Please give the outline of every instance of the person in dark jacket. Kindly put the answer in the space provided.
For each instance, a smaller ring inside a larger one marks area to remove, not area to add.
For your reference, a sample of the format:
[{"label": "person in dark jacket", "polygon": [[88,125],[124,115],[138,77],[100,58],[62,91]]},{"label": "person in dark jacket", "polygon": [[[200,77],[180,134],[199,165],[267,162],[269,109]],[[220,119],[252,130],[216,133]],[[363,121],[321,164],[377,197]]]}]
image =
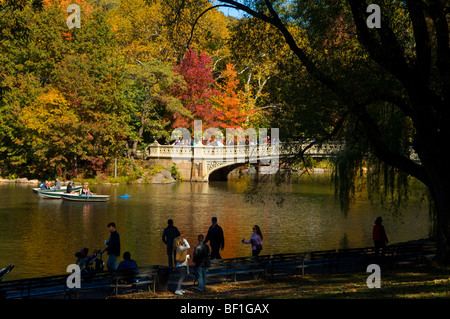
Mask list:
[{"label": "person in dark jacket", "polygon": [[66,190],[66,192],[70,194],[71,193],[72,193],[73,188],[72,183],[69,179]]},{"label": "person in dark jacket", "polygon": [[162,241],[167,245],[167,249],[168,261],[169,268],[173,268],[173,262],[175,259],[175,252],[173,249],[173,245],[174,239],[180,236],[181,235],[178,229],[173,224],[173,220],[169,219],[167,223],[168,223],[168,227],[164,229],[162,236]]},{"label": "person in dark jacket", "polygon": [[206,278],[206,269],[208,265],[210,251],[208,246],[203,242],[204,237],[201,233],[198,237],[199,243],[194,247],[193,260],[196,267],[196,271],[198,282],[198,292],[205,292]]},{"label": "person in dark jacket", "polygon": [[209,241],[210,241],[211,251],[210,259],[221,259],[221,256],[219,250],[223,250],[224,248],[224,238],[223,229],[218,225],[216,216],[211,219],[212,223],[212,224],[209,229],[206,237],[204,242],[205,244]]},{"label": "person in dark jacket", "polygon": [[107,226],[111,234],[108,242],[106,243],[107,245],[106,251],[107,251],[109,256],[107,262],[107,266],[108,270],[116,270],[117,268],[117,257],[120,256],[120,237],[116,229],[116,226],[114,222],[110,222]]},{"label": "person in dark jacket", "polygon": [[118,270],[137,270],[138,266],[135,260],[131,259],[131,255],[128,251],[123,254],[123,261],[121,261],[117,269]]},{"label": "person in dark jacket", "polygon": [[384,226],[382,224],[382,217],[377,217],[375,221],[375,223],[373,227],[373,238],[375,249],[375,256],[379,256],[381,252],[381,256],[384,256],[385,249],[388,242],[388,239],[385,230]]}]

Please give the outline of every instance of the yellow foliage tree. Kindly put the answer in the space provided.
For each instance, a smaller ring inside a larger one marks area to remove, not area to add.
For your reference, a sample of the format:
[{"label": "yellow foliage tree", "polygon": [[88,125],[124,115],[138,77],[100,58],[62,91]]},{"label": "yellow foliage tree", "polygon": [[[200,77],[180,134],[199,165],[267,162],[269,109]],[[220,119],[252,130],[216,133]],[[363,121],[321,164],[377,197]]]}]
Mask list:
[{"label": "yellow foliage tree", "polygon": [[81,152],[80,142],[84,139],[89,139],[88,137],[79,135],[78,132],[79,121],[74,111],[61,93],[55,89],[51,88],[42,94],[31,104],[23,107],[18,120],[24,129],[24,142],[30,145],[35,152],[31,155],[34,161],[41,163],[41,168],[46,165],[57,167],[61,167],[64,165],[57,165],[71,161],[69,157]]}]

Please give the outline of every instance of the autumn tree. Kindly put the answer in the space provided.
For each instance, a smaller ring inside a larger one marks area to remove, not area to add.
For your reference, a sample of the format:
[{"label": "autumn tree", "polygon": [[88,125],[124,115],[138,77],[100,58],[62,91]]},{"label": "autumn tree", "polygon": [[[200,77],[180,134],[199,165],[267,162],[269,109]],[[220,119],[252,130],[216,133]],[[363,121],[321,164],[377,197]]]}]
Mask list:
[{"label": "autumn tree", "polygon": [[244,92],[239,89],[239,80],[233,64],[228,63],[225,70],[222,72],[222,76],[216,87],[220,93],[214,97],[214,109],[219,111],[217,118],[219,122],[219,128],[246,128],[246,123],[253,114],[253,112],[244,101]]},{"label": "autumn tree", "polygon": [[267,127],[271,126],[271,113],[281,106],[281,101],[275,98],[274,94],[270,95],[271,87],[282,88],[277,81],[278,77],[282,82],[285,75],[282,71],[287,60],[290,59],[290,50],[283,42],[282,38],[274,27],[258,19],[252,17],[248,18],[244,17],[230,23],[230,35],[228,44],[231,52],[231,56],[230,60],[236,65],[236,69],[241,83],[239,87],[243,90],[246,107],[253,112],[253,116],[249,119],[253,127]]},{"label": "autumn tree", "polygon": [[26,159],[28,163],[34,163],[29,172],[34,175],[40,174],[46,171],[48,167],[52,167],[54,170],[62,172],[67,170],[68,165],[71,161],[71,157],[77,154],[82,148],[84,138],[80,131],[81,123],[74,110],[62,94],[55,89],[51,88],[40,94],[34,102],[24,107],[21,112],[18,124],[22,126],[23,130],[21,141],[15,140],[16,143],[23,144],[25,147],[33,150]]},{"label": "autumn tree", "polygon": [[185,57],[180,64],[175,66],[174,71],[183,77],[185,85],[181,86],[173,86],[173,92],[174,96],[180,99],[186,109],[191,113],[189,117],[179,112],[174,112],[172,128],[182,127],[191,129],[193,132],[193,122],[192,118],[201,120],[206,127],[219,127],[218,117],[222,113],[213,107],[213,101],[220,93],[215,86],[215,81],[212,74],[211,63],[210,57],[204,53],[197,54],[192,48],[185,53]]},{"label": "autumn tree", "polygon": [[[165,3],[157,1],[144,0],[113,1],[109,0],[93,1],[101,3],[103,7],[108,8],[107,16],[115,31],[123,53],[130,64],[141,62],[143,63],[153,59],[172,64],[179,63],[183,58],[188,46],[197,51],[202,51],[211,56],[221,57],[228,54],[226,43],[228,35],[228,29],[226,23],[226,17],[215,9],[198,21],[198,28],[192,34],[192,25],[202,10],[211,6],[207,0],[185,1],[172,0]],[[184,9],[179,11],[177,5],[182,3]]]},{"label": "autumn tree", "polygon": [[[168,48],[171,52],[171,56],[176,57],[177,64],[184,58],[185,52],[188,48],[192,48],[195,52],[205,52],[214,61],[222,59],[229,54],[227,43],[229,32],[227,26],[227,19],[223,13],[214,8],[208,0],[166,0],[160,2],[164,21],[164,25],[167,32],[166,36],[170,44]],[[208,14],[202,15],[201,13],[208,9]],[[148,4],[153,2],[151,0],[147,0]],[[191,28],[195,25],[195,29]]]}]

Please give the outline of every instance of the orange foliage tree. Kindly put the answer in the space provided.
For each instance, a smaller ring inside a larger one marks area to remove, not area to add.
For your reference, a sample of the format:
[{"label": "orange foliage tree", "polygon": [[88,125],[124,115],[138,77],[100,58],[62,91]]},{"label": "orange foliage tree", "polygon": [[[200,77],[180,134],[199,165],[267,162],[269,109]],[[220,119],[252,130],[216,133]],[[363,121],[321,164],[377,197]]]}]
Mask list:
[{"label": "orange foliage tree", "polygon": [[235,67],[232,63],[228,63],[225,70],[222,73],[223,82],[217,84],[217,87],[220,92],[220,94],[214,97],[214,107],[218,112],[217,120],[220,128],[234,128],[243,127],[248,119],[254,112],[253,110],[246,110],[244,107],[245,104],[244,99],[244,92],[238,89],[239,81]]}]

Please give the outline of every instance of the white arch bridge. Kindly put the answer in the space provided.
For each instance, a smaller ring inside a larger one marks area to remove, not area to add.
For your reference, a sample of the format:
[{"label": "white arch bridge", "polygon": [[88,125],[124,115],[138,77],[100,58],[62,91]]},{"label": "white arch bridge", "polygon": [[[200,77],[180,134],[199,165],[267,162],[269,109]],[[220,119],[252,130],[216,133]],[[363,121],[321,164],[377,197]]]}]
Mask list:
[{"label": "white arch bridge", "polygon": [[[144,151],[138,151],[136,156],[149,161],[153,164],[171,167],[175,162],[185,180],[192,181],[226,180],[226,176],[234,169],[245,164],[250,164],[256,166],[259,174],[274,174],[279,168],[280,162],[296,156],[310,144],[302,142],[249,145],[207,146],[201,145],[192,146],[188,145],[161,145],[155,141],[155,142],[147,146]],[[330,142],[310,147],[304,152],[304,157],[323,158],[327,158],[335,155],[343,147],[343,143]]]},{"label": "white arch bridge", "polygon": [[250,164],[255,166],[259,174],[274,174],[279,168],[281,163],[291,158],[296,157],[304,150],[303,156],[313,158],[327,158],[335,156],[344,147],[344,143],[338,142],[328,142],[320,144],[314,144],[298,142],[252,145],[205,146],[201,145],[192,146],[188,145],[160,145],[157,141],[147,146],[144,151],[138,151],[136,156],[149,161],[153,164],[170,167],[175,163],[186,181],[195,181],[226,180],[229,172],[238,167],[243,165]]}]

